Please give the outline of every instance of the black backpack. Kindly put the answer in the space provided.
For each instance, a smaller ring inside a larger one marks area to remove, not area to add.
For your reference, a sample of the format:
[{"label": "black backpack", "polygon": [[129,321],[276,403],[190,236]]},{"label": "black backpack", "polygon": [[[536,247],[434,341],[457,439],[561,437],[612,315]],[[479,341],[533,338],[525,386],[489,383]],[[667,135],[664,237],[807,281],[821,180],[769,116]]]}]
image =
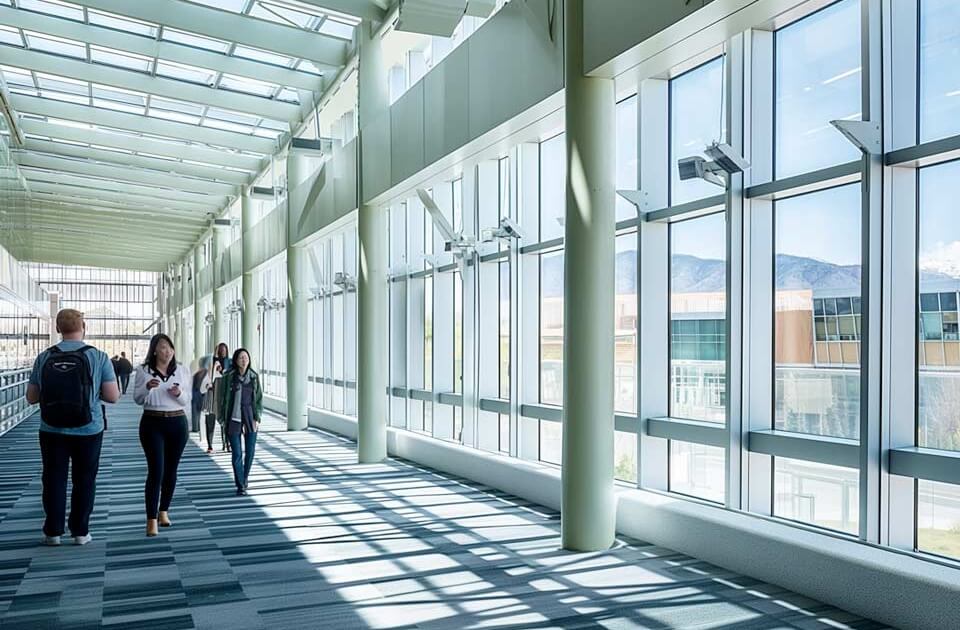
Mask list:
[{"label": "black backpack", "polygon": [[40,411],[43,422],[52,427],[61,428],[75,428],[84,426],[93,421],[90,402],[92,390],[92,369],[85,352],[93,347],[85,345],[77,350],[65,351],[56,346],[50,347],[48,356],[41,369]]}]

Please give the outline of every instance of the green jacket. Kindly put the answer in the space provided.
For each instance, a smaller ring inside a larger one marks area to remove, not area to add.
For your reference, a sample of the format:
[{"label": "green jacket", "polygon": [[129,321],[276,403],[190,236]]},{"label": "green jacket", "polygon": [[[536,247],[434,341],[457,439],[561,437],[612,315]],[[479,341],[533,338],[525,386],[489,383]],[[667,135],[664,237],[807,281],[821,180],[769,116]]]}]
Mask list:
[{"label": "green jacket", "polygon": [[[217,406],[217,418],[222,422],[228,422],[233,410],[234,400],[233,385],[238,373],[234,368],[224,373],[217,386],[218,395]],[[253,369],[248,368],[254,388],[253,408],[255,421],[260,423],[262,415],[262,401],[263,395],[261,382],[257,373]]]}]

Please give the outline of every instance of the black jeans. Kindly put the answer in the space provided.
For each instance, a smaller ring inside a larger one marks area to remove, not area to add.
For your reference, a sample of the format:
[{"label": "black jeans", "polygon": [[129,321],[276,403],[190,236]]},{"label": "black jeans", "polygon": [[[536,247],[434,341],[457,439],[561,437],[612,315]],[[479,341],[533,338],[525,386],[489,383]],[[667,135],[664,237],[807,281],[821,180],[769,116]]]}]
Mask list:
[{"label": "black jeans", "polygon": [[103,433],[87,436],[77,436],[41,431],[39,437],[42,460],[42,503],[46,517],[42,531],[48,536],[61,536],[64,532],[66,492],[68,468],[72,459],[72,480],[73,484],[68,528],[74,536],[86,536],[89,532],[89,521],[94,505],[96,480],[101,452]]},{"label": "black jeans", "polygon": [[177,471],[182,454],[188,440],[188,426],[186,416],[168,417],[149,416],[145,413],[141,419],[139,430],[140,441],[146,457],[148,469],[144,492],[147,519],[157,519],[159,511],[168,511],[173,497],[177,478]]},{"label": "black jeans", "polygon": [[208,445],[208,449],[213,450],[213,439],[217,422],[215,414],[211,413],[205,413],[205,426]]},{"label": "black jeans", "polygon": [[127,390],[130,377],[130,373],[125,373],[127,374],[122,374],[118,375],[119,383],[121,391],[121,394],[125,394]]}]

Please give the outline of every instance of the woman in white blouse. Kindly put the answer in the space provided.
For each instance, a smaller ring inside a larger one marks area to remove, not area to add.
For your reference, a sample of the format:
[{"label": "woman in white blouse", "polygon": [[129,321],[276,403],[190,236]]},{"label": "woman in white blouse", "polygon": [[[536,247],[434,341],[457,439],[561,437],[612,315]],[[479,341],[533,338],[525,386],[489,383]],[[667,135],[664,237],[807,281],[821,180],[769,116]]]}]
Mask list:
[{"label": "woman in white blouse", "polygon": [[146,536],[157,536],[159,526],[168,527],[172,525],[168,513],[175,489],[178,465],[188,439],[187,415],[191,402],[191,386],[192,378],[187,369],[176,362],[174,345],[168,336],[162,333],[152,336],[146,360],[136,370],[134,400],[144,409],[139,428],[140,441],[147,460],[148,471],[144,491],[147,521]]}]

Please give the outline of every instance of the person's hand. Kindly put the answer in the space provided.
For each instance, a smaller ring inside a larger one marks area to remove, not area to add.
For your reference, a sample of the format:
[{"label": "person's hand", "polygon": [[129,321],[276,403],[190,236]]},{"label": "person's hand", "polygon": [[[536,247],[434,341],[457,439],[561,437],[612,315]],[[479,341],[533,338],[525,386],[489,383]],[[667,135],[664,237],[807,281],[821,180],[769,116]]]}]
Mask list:
[{"label": "person's hand", "polygon": [[218,363],[215,363],[214,368],[214,369],[217,373],[221,373],[223,372],[223,368],[222,364]]},{"label": "person's hand", "polygon": [[179,385],[180,384],[175,384],[167,390],[170,394],[172,396],[176,398],[180,396],[181,392]]},{"label": "person's hand", "polygon": [[154,389],[160,385],[160,380],[156,378],[153,378],[147,382],[146,386],[148,390]]},{"label": "person's hand", "polygon": [[256,421],[255,424],[255,432],[259,432],[260,425],[260,421]]}]

